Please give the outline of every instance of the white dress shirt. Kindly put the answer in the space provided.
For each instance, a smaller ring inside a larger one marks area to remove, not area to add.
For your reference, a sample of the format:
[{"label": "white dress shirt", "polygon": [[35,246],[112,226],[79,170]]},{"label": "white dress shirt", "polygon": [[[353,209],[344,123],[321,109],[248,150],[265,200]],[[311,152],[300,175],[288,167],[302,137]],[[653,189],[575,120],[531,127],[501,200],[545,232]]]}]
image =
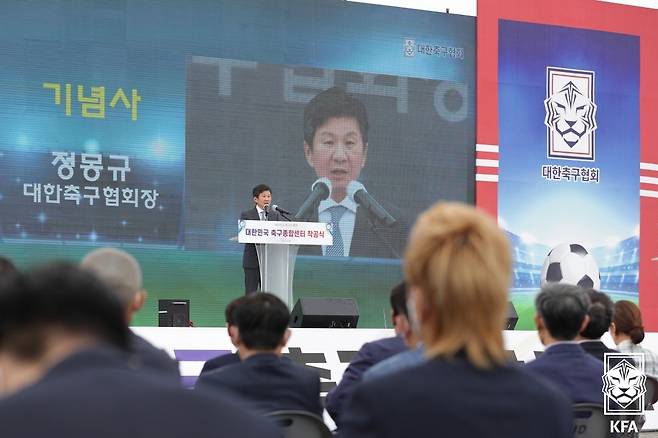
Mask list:
[{"label": "white dress shirt", "polygon": [[257,213],[258,211],[259,220],[267,220],[264,217],[263,212],[266,211],[262,209],[257,205],[256,204]]},{"label": "white dress shirt", "polygon": [[[327,224],[331,222],[331,214],[328,209],[335,206],[340,205],[346,207],[346,210],[339,221],[339,229],[343,240],[344,256],[349,256],[349,253],[354,230],[356,215],[357,205],[350,197],[346,196],[340,203],[337,203],[331,198],[321,201],[318,208],[318,214],[319,222],[327,223]],[[322,246],[322,252],[324,256],[326,253],[327,246]]]}]

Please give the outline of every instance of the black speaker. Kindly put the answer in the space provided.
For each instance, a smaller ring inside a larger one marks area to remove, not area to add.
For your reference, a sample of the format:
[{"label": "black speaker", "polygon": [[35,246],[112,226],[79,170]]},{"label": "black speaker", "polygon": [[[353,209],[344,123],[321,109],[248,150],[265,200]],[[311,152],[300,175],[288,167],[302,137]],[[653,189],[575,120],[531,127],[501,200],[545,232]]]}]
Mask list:
[{"label": "black speaker", "polygon": [[159,309],[158,313],[159,317],[159,327],[189,327],[189,322],[190,300],[170,299],[159,299]]},{"label": "black speaker", "polygon": [[516,325],[518,321],[518,315],[511,301],[508,301],[507,312],[507,320],[505,330],[514,330]]},{"label": "black speaker", "polygon": [[291,314],[290,327],[317,328],[356,328],[359,317],[358,307],[355,299],[347,298],[300,298],[296,303]]}]

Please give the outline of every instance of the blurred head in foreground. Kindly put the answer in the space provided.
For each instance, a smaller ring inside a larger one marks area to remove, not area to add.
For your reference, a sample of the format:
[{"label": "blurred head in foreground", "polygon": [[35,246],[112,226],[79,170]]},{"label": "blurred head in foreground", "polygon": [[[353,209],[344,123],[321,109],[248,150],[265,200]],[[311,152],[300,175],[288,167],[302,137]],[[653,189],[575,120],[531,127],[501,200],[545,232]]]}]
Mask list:
[{"label": "blurred head in foreground", "polygon": [[390,300],[392,311],[392,320],[396,335],[401,336],[405,343],[410,348],[415,348],[418,341],[417,337],[416,328],[413,323],[407,308],[408,292],[406,283],[403,281],[392,287],[390,295]]},{"label": "blurred head in foreground", "polygon": [[14,274],[18,272],[15,266],[12,261],[8,258],[1,256],[0,257],[0,277],[3,276],[10,275]]},{"label": "blurred head in foreground", "polygon": [[470,206],[457,203],[437,203],[419,217],[411,233],[404,261],[405,275],[410,288],[410,305],[414,306],[427,356],[451,357],[463,351],[470,362],[477,367],[486,368],[507,361],[502,335],[506,317],[506,306],[511,274],[511,255],[508,240],[492,218]]},{"label": "blurred head in foreground", "polygon": [[122,306],[112,293],[92,274],[68,263],[54,263],[33,270],[25,274],[18,274],[0,279],[0,393],[12,393],[39,380],[50,368],[74,352],[101,344],[109,345],[123,350],[127,349],[129,332],[125,322]]},{"label": "blurred head in foreground", "polygon": [[133,256],[122,250],[115,248],[101,248],[88,253],[79,264],[82,268],[91,272],[101,279],[121,303],[123,307],[126,320],[129,325],[132,320],[134,314],[142,308],[145,302],[147,294],[142,285],[142,272],[139,264]]}]

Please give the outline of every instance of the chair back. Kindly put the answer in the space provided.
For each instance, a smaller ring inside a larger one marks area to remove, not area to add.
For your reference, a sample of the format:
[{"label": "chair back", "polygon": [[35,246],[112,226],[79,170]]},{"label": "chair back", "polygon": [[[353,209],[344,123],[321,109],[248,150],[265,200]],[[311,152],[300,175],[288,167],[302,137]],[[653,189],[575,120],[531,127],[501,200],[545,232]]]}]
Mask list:
[{"label": "chair back", "polygon": [[332,438],[332,434],[321,418],[314,414],[305,411],[289,410],[284,411],[277,411],[266,415],[273,419],[279,426],[282,430],[285,438]]},{"label": "chair back", "polygon": [[610,436],[609,427],[609,423],[604,414],[603,405],[588,403],[573,404],[573,438],[606,438]]}]

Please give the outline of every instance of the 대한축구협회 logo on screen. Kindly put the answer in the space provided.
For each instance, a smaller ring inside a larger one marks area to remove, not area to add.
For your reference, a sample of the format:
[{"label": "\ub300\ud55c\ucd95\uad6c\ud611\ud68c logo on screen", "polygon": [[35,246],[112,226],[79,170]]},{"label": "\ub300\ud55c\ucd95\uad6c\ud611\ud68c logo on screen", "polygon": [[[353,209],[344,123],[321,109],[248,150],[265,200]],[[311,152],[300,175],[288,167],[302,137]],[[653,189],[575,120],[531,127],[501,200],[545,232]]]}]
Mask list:
[{"label": "\ub300\ud55c\ucd95\uad6c\ud611\ud68c logo on screen", "polygon": [[544,122],[547,127],[547,154],[549,158],[580,160],[595,160],[595,147],[596,113],[597,107],[595,103],[594,90],[595,75],[593,71],[578,70],[554,67],[547,67],[546,84],[546,98],[544,102],[546,114]]},{"label": "\ub300\ud55c\ucd95\uad6c\ud611\ud68c logo on screen", "polygon": [[415,50],[416,43],[414,39],[406,38],[405,37],[403,46],[404,56],[407,57],[414,57],[416,49]]},{"label": "\ub300\ud55c\ucd95\uad6c\ud611\ud68c logo on screen", "polygon": [[610,433],[638,432],[638,426],[635,419],[643,414],[645,406],[646,382],[646,376],[644,372],[644,355],[640,353],[604,353],[604,373],[602,377],[603,383],[602,389],[604,397],[604,415],[626,416],[622,419],[610,420]]}]

